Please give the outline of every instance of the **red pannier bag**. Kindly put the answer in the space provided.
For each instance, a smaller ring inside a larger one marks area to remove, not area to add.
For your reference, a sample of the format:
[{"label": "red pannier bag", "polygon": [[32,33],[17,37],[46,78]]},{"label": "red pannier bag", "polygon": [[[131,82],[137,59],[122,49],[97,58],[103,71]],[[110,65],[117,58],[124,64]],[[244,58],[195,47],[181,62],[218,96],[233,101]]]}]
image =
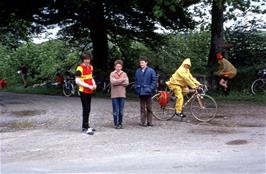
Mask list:
[{"label": "red pannier bag", "polygon": [[158,98],[158,103],[161,104],[159,105],[163,107],[166,106],[170,98],[170,92],[162,91],[159,92],[160,94]]}]

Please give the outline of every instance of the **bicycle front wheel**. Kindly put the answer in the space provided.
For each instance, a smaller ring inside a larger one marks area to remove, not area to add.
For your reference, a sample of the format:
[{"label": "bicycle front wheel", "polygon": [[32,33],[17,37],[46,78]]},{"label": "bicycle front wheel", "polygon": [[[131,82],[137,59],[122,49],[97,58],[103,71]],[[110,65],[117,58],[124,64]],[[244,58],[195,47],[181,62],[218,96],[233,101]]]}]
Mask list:
[{"label": "bicycle front wheel", "polygon": [[196,119],[199,121],[206,122],[211,120],[214,118],[215,118],[217,111],[217,104],[215,100],[210,96],[206,95],[197,95],[191,100],[190,110],[195,119]]},{"label": "bicycle front wheel", "polygon": [[152,98],[152,109],[153,115],[156,119],[160,120],[165,121],[172,119],[175,115],[175,99],[172,98],[171,97],[166,105],[167,106],[161,106],[158,101],[159,101],[160,95],[160,93],[156,93]]},{"label": "bicycle front wheel", "polygon": [[67,85],[63,85],[63,94],[68,97],[72,95],[72,86],[71,85],[65,86]]},{"label": "bicycle front wheel", "polygon": [[266,92],[266,84],[263,79],[259,79],[255,80],[252,84],[251,89],[252,94],[256,95],[265,94]]}]

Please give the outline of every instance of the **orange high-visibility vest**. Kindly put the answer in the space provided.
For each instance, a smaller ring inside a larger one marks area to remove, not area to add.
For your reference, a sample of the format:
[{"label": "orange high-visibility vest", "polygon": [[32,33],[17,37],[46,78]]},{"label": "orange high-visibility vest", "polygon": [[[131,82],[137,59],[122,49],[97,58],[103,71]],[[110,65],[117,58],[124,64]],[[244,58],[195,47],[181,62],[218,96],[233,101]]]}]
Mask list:
[{"label": "orange high-visibility vest", "polygon": [[[89,85],[93,85],[93,79],[92,74],[93,70],[93,66],[89,65],[90,66],[85,66],[84,64],[80,64],[77,68],[76,71],[80,71],[81,73],[81,75],[80,80],[88,84]],[[85,93],[92,94],[93,92],[93,90],[79,86],[79,91]]]}]

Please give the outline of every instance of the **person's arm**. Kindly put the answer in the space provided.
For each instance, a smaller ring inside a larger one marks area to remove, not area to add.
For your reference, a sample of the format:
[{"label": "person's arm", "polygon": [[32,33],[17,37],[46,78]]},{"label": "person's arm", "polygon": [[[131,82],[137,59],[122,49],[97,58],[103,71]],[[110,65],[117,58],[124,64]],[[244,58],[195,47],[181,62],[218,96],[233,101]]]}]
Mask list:
[{"label": "person's arm", "polygon": [[114,77],[115,75],[116,74],[112,73],[110,75],[110,83],[115,86],[120,85],[123,83],[125,82],[123,81],[127,80],[125,78],[121,78],[117,79]]},{"label": "person's arm", "polygon": [[198,86],[202,84],[197,80],[197,79],[193,77],[191,73],[190,72],[190,77],[193,82],[194,83]]},{"label": "person's arm", "polygon": [[97,86],[95,81],[96,80],[92,79],[93,83],[93,89],[91,90],[96,90]]},{"label": "person's arm", "polygon": [[151,82],[152,82],[151,85],[151,91],[156,90],[157,77],[155,72],[152,68],[151,70],[152,75],[151,79],[152,77]]},{"label": "person's arm", "polygon": [[[89,88],[89,89],[94,90],[94,85],[88,85],[88,84],[82,81],[81,81],[79,77],[77,77],[75,78],[75,81],[78,86],[82,86],[82,87]],[[95,81],[93,80],[93,81]],[[95,83],[95,82],[94,82]],[[96,88],[95,88],[96,89]]]},{"label": "person's arm", "polygon": [[124,78],[123,76],[124,80],[121,84],[121,85],[126,86],[130,85],[129,84],[129,80],[128,77],[126,73],[124,73]]},{"label": "person's arm", "polygon": [[183,80],[184,80],[187,85],[193,89],[195,89],[197,86],[192,80],[189,75],[188,73],[184,72],[180,72],[179,74]]}]

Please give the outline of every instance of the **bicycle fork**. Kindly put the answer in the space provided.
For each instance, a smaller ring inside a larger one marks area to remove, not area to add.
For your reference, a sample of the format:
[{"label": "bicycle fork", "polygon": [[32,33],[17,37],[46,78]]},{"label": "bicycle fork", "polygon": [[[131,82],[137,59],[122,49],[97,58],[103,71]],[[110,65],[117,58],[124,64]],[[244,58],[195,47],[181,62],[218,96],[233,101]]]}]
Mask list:
[{"label": "bicycle fork", "polygon": [[198,102],[201,109],[202,109],[206,108],[203,106],[202,100],[201,100],[203,96],[199,95],[196,96]]}]

